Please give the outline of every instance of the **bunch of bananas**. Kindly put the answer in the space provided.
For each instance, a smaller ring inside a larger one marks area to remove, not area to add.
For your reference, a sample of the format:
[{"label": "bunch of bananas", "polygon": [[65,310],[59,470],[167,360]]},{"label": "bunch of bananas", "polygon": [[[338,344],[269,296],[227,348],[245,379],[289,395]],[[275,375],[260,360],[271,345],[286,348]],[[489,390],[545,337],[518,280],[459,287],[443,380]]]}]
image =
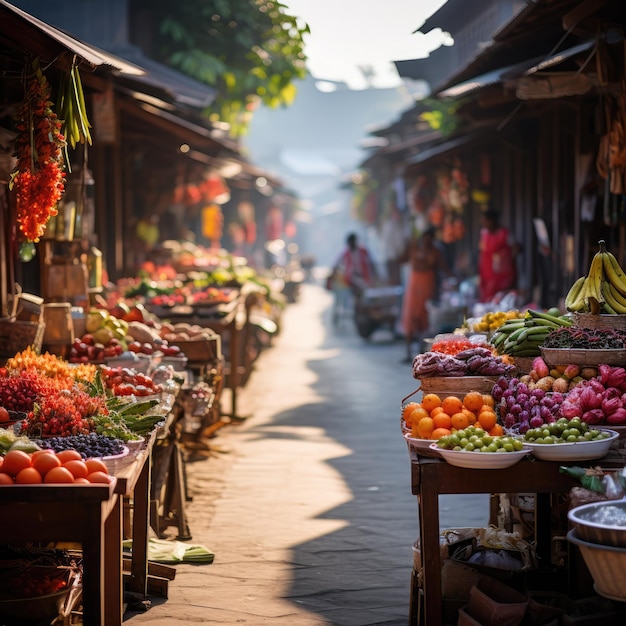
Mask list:
[{"label": "bunch of bananas", "polygon": [[528,309],[525,313],[523,319],[510,319],[497,329],[490,340],[499,355],[506,354],[515,357],[534,357],[540,355],[540,347],[549,333],[555,328],[571,326],[573,322],[565,316],[553,315],[549,313]]},{"label": "bunch of bananas", "polygon": [[82,84],[77,66],[73,64],[69,72],[63,77],[59,91],[59,107],[58,116],[63,122],[62,131],[68,144],[74,149],[78,143],[92,145],[92,140],[90,132],[91,127],[87,115]]},{"label": "bunch of bananas", "polygon": [[588,274],[577,279],[571,287],[565,298],[565,307],[568,311],[577,312],[589,312],[593,314],[607,313],[612,314],[626,314],[626,275],[614,255],[606,250],[605,240],[599,240],[599,250],[593,257]]}]

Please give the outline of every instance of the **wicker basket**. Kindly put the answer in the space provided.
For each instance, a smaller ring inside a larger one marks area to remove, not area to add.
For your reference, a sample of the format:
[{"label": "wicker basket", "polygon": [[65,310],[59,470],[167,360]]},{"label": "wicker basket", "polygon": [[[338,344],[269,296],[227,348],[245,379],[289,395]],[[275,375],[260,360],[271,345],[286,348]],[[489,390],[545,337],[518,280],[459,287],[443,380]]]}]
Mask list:
[{"label": "wicker basket", "polygon": [[476,391],[485,394],[490,394],[494,385],[497,381],[499,377],[475,376],[464,376],[460,377],[423,377],[419,379],[421,391],[425,394],[430,393],[435,393],[441,396],[442,394],[463,396],[472,391]]},{"label": "wicker basket", "polygon": [[626,315],[616,314],[602,314],[596,315],[589,313],[575,313],[573,316],[573,322],[575,326],[590,329],[613,329],[622,331],[626,331]]},{"label": "wicker basket", "polygon": [[11,357],[31,346],[35,352],[40,353],[42,345],[45,328],[44,322],[35,322],[16,320],[9,318],[4,318],[0,320],[0,356],[7,357]]},{"label": "wicker basket", "polygon": [[621,366],[626,365],[626,349],[587,349],[565,348],[548,348],[540,347],[542,356],[548,365],[566,365],[570,364],[596,366],[599,364],[603,364],[615,366]]}]

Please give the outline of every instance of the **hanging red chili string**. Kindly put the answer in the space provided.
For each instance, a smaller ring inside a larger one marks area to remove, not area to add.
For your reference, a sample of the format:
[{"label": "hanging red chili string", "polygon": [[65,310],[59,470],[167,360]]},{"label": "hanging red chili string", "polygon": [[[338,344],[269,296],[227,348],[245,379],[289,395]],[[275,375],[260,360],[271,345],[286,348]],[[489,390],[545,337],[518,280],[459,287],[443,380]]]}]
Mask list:
[{"label": "hanging red chili string", "polygon": [[39,66],[38,59],[33,64],[34,73],[27,83],[24,99],[18,112],[16,127],[19,132],[16,142],[17,167],[12,176],[11,185],[16,191],[17,224],[24,237],[30,241],[37,242],[43,234],[48,220],[57,213],[56,206],[64,191],[63,148],[66,142],[60,131],[62,123],[52,109],[53,104],[50,100],[50,86]]}]

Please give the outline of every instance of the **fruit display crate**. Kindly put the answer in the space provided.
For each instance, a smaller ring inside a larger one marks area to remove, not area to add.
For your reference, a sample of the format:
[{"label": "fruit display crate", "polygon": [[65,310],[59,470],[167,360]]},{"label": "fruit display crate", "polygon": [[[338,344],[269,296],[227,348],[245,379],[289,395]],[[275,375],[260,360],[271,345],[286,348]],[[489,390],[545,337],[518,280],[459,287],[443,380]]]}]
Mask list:
[{"label": "fruit display crate", "polygon": [[626,365],[626,349],[593,349],[571,348],[547,348],[540,346],[541,355],[549,365],[565,365],[570,364],[590,366],[601,364],[620,366]]},{"label": "fruit display crate", "polygon": [[605,328],[624,331],[626,328],[626,315],[622,314],[603,314],[581,313],[573,313],[573,322],[575,326],[588,329],[603,329]]},{"label": "fruit display crate", "polygon": [[455,395],[462,396],[472,391],[476,391],[485,394],[491,394],[494,385],[497,381],[499,377],[479,376],[461,376],[459,377],[421,377],[419,380],[419,388],[424,394],[435,393],[438,395]]}]

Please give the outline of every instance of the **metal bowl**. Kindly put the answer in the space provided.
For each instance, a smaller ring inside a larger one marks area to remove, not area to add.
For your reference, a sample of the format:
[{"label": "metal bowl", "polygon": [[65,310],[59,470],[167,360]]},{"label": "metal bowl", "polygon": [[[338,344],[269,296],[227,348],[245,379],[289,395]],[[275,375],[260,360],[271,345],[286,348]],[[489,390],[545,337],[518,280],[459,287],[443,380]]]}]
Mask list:
[{"label": "metal bowl", "polygon": [[568,513],[568,518],[575,526],[578,537],[583,540],[592,543],[616,547],[626,548],[626,500],[608,500],[586,504],[573,508]]}]

